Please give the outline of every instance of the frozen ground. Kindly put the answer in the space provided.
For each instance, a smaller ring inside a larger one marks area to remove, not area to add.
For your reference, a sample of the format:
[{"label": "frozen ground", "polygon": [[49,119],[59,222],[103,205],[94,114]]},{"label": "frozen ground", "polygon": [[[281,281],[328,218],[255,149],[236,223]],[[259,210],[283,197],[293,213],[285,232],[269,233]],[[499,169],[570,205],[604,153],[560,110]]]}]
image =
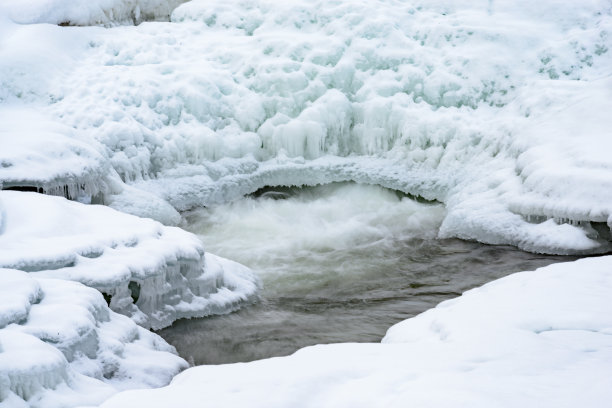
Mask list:
[{"label": "frozen ground", "polygon": [[[69,278],[110,294],[110,306],[146,326],[161,327],[179,317],[219,308],[227,312],[256,291],[255,279],[241,266],[206,254],[194,237],[170,226],[179,222],[179,210],[229,201],[267,185],[307,185],[343,181],[377,184],[444,203],[446,210],[438,235],[507,244],[543,253],[603,253],[609,251],[612,220],[612,163],[609,113],[612,109],[612,4],[610,0],[566,1],[429,1],[365,0],[347,1],[195,0],[190,2],[154,0],[7,0],[0,3],[0,186],[64,195],[82,203],[30,193],[0,192],[0,266],[31,273],[9,272],[47,294],[47,277],[60,286]],[[528,405],[530,396],[542,396],[541,403],[595,406],[608,399],[609,359],[609,304],[604,295],[607,257],[510,278],[473,292],[450,307],[439,308],[392,330],[387,339],[414,338],[413,344],[345,345],[308,349],[290,358],[245,365],[243,393],[229,393],[234,385],[216,379],[240,380],[236,366],[190,370],[170,387],[150,395],[175,397],[174,388],[186,397],[201,387],[180,387],[199,376],[219,385],[208,396],[232,401],[264,394],[276,375],[290,394],[278,394],[278,406],[288,401],[336,406],[395,402],[391,398],[409,394],[412,384],[429,392],[413,398],[422,405],[451,405],[449,398],[487,406],[496,405],[485,390],[503,383],[512,393],[498,404]],[[30,321],[10,317],[1,331],[0,358],[20,363],[18,345],[32,342],[50,359],[47,368],[23,365],[33,379],[15,381],[2,372],[0,399],[10,406],[32,394],[27,403],[48,406],[38,390],[57,387],[56,398],[68,396],[74,363],[51,339],[12,333]],[[18,301],[23,310],[40,311],[46,307],[34,288]],[[152,218],[166,225],[133,217],[90,203],[107,205],[126,213]],[[305,369],[288,376],[284,365],[295,363]],[[35,377],[38,369],[69,374]],[[448,393],[439,393],[431,384],[443,380]],[[99,382],[103,368],[92,368],[89,372]],[[94,312],[89,322],[95,326],[104,318]],[[444,316],[451,310],[464,317],[455,320]],[[565,299],[577,302],[566,314]],[[87,360],[98,361],[93,347]],[[107,396],[115,389],[99,386]],[[471,309],[471,299],[483,303]]]},{"label": "frozen ground", "polygon": [[229,365],[194,367],[176,376],[169,386],[160,389],[122,392],[103,404],[103,408],[125,407],[137,405],[149,407],[200,407],[204,397],[210,406],[285,407],[403,407],[409,405],[423,407],[519,407],[532,406],[558,408],[580,406],[594,408],[608,407],[612,396],[612,286],[612,256],[551,265],[533,272],[517,273],[469,291],[459,298],[444,302],[437,307],[390,328],[382,344],[342,344],[307,347],[290,356]]}]

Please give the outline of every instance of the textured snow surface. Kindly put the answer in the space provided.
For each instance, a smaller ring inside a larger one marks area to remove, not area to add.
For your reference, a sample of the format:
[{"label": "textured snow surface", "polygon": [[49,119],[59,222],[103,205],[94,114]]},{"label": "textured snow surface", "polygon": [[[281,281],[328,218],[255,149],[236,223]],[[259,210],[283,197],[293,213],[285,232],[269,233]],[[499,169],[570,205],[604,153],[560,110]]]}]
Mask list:
[{"label": "textured snow surface", "polygon": [[204,253],[202,243],[193,235],[175,227],[166,227],[155,221],[121,213],[105,206],[80,204],[63,198],[23,192],[3,191],[0,195],[0,209],[3,214],[0,231],[0,267],[18,269],[34,273],[38,277],[55,278],[76,281],[97,289],[111,297],[110,304],[111,309],[129,316],[141,326],[159,328],[169,325],[178,318],[224,313],[234,310],[247,301],[253,300],[257,290],[257,279],[248,268],[228,260]]},{"label": "textured snow surface", "polygon": [[10,269],[0,269],[0,375],[0,408],[33,407],[60,407],[99,403],[118,391],[133,388],[156,387],[167,384],[174,374],[187,367],[187,363],[176,355],[175,349],[158,336],[136,325],[132,320],[109,309],[100,293],[79,283],[60,280],[39,278],[32,274]]},{"label": "textured snow surface", "polygon": [[101,405],[106,408],[140,405],[150,407],[200,407],[204,397],[210,406],[287,407],[456,407],[460,406],[481,407],[607,407],[612,397],[612,310],[612,257],[602,257],[549,266],[533,272],[517,273],[469,291],[414,318],[406,320],[392,327],[381,344],[343,344],[314,346],[303,349],[290,356],[242,364],[194,367],[176,376],[170,385],[161,389],[123,392]]},{"label": "textured snow surface", "polygon": [[[178,216],[162,199],[179,209],[229,200],[265,185],[293,185],[352,180],[383,185],[444,202],[449,209],[440,234],[494,243],[508,243],[533,251],[557,253],[608,252],[612,196],[612,163],[609,113],[612,109],[611,6],[610,0],[570,1],[344,1],[196,0],[187,3],[135,0],[103,0],[80,2],[57,0],[10,1],[0,7],[0,114],[26,123],[22,126],[0,125],[3,145],[10,141],[15,146],[1,153],[0,180],[8,185],[69,186],[73,195],[112,205],[118,209],[175,225]],[[159,17],[174,8],[169,22],[147,22],[137,26],[99,27],[67,27],[19,22],[46,22],[84,24],[138,22],[136,9]],[[158,197],[126,188],[124,182]],[[43,117],[58,124],[38,126]]]},{"label": "textured snow surface", "polygon": [[6,7],[8,16],[15,22],[24,24],[41,23],[46,23],[66,25],[103,25],[110,26],[120,24],[138,24],[144,21],[169,20],[172,10],[187,0],[5,0],[2,6]]},{"label": "textured snow surface", "polygon": [[[612,216],[612,145],[610,113],[612,109],[612,4],[610,0],[566,1],[434,1],[361,0],[347,1],[195,0],[181,5],[181,0],[4,0],[0,5],[0,187],[29,188],[111,208],[23,192],[0,191],[0,265],[3,278],[0,327],[0,404],[52,406],[98,403],[121,387],[161,385],[184,364],[175,357],[150,357],[167,346],[134,325],[163,328],[176,318],[226,312],[253,298],[258,284],[248,268],[205,253],[197,238],[179,229],[116,211],[152,218],[167,225],[177,225],[180,210],[232,200],[266,185],[309,185],[350,180],[384,186],[445,203],[446,211],[439,236],[511,244],[533,251],[555,253],[597,253],[609,251]],[[405,406],[408,400],[419,406],[517,406],[521,405],[598,406],[610,399],[610,259],[601,257],[516,275],[482,287],[390,330],[385,344],[310,347],[291,357],[243,365],[195,368],[178,377],[170,387],[148,394],[123,394],[108,405],[196,405],[205,397],[212,405],[321,406]],[[131,321],[109,312],[101,295],[81,283],[103,292],[114,310],[132,317]]]}]

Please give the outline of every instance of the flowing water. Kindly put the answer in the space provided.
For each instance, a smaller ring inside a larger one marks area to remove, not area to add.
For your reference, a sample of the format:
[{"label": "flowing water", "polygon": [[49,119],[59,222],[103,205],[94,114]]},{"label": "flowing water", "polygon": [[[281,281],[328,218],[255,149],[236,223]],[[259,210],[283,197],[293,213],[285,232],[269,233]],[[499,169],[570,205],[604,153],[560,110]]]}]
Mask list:
[{"label": "flowing water", "polygon": [[230,315],[179,321],[158,333],[177,348],[179,354],[194,364],[212,364],[245,361],[290,354],[302,347],[315,344],[341,342],[378,342],[391,325],[422,312],[444,300],[458,296],[464,291],[517,271],[530,270],[555,262],[573,260],[573,257],[547,256],[527,253],[508,246],[493,246],[453,239],[435,239],[445,213],[444,205],[418,201],[382,187],[343,183],[309,188],[284,188],[263,190],[252,196],[223,206],[198,209],[185,214],[185,228],[199,235],[210,252],[241,262],[257,272],[264,284],[260,302]]}]

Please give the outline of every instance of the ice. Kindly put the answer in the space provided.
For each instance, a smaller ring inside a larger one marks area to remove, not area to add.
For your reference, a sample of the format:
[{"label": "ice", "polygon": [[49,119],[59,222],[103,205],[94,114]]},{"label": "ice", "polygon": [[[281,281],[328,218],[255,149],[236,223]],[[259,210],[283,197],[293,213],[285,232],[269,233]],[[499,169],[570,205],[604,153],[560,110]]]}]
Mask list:
[{"label": "ice", "polygon": [[204,394],[210,405],[266,407],[405,407],[407,402],[418,407],[518,407],[536,404],[543,407],[606,406],[612,396],[612,301],[610,297],[612,256],[552,265],[533,272],[517,273],[469,291],[418,316],[393,326],[380,344],[343,344],[314,346],[303,349],[290,356],[240,364],[194,367],[176,376],[169,386],[157,390],[129,391],[118,394],[101,406],[107,408],[141,404],[148,407],[165,407],[171,405],[197,407]]},{"label": "ice", "polygon": [[119,193],[107,196],[105,204],[117,210],[122,212],[156,220],[165,225],[174,226],[179,224],[181,217],[177,210],[166,201],[155,195],[128,185],[122,185]]},{"label": "ice", "polygon": [[[70,13],[87,13],[93,8],[106,10],[107,19],[84,17],[82,24],[112,24],[132,19],[134,7],[156,9],[162,2],[126,1],[88,2],[88,6],[67,8],[65,2],[38,2],[25,13],[25,3],[5,5],[6,24],[2,63],[4,100],[28,111],[33,108],[65,127],[55,139],[83,140],[101,155],[86,160],[89,173],[82,171],[78,183],[96,191],[86,174],[95,174],[108,187],[94,200],[137,215],[151,217],[173,226],[178,216],[167,204],[123,184],[157,195],[180,211],[206,203],[225,202],[266,185],[297,185],[349,180],[381,185],[443,202],[449,210],[440,234],[487,242],[512,244],[531,251],[555,253],[598,253],[610,250],[607,234],[592,225],[612,221],[608,183],[612,166],[606,152],[610,103],[610,9],[607,1],[591,1],[577,5],[560,2],[429,2],[365,1],[343,2],[195,1],[180,5],[172,13],[170,21],[102,29],[97,27],[56,27],[42,24],[16,25],[10,21],[61,22]],[[38,186],[43,184],[39,177],[15,168],[15,176]],[[5,154],[7,163],[31,163],[20,151]],[[65,184],[58,170],[47,177]],[[51,19],[47,5],[63,16]],[[33,46],[32,37],[48,39]],[[179,4],[171,1],[163,6],[171,9]],[[46,157],[65,157],[52,151]],[[75,149],[66,141],[67,154]],[[18,14],[31,16],[19,21]],[[555,222],[533,226],[550,219]]]},{"label": "ice", "polygon": [[157,387],[166,384],[172,376],[187,366],[186,362],[176,355],[175,350],[156,335],[139,327],[131,320],[110,310],[99,292],[75,282],[52,279],[42,279],[26,272],[8,269],[0,269],[0,395],[0,406],[4,408],[24,406],[39,407],[58,407],[100,403],[117,391],[134,388]]},{"label": "ice", "polygon": [[41,189],[50,194],[67,194],[74,198],[94,196],[102,192],[108,191],[108,186],[100,175],[109,171],[109,163],[92,145],[92,141],[83,142],[74,137],[70,128],[61,125],[41,115],[14,108],[16,109],[0,109],[0,143],[3,147],[0,151],[0,185],[5,188],[16,187],[30,187]]},{"label": "ice", "polygon": [[[346,1],[196,0],[184,3],[179,0],[4,0],[0,6],[0,188],[43,191],[95,206],[32,193],[0,191],[0,266],[29,271],[35,280],[79,281],[104,293],[112,308],[146,327],[164,327],[177,318],[230,311],[254,298],[258,283],[248,269],[206,253],[197,238],[175,227],[180,211],[234,200],[265,186],[314,185],[345,181],[374,184],[443,203],[446,208],[439,235],[497,244],[511,244],[533,252],[591,254],[611,251],[612,201],[609,113],[612,109],[612,14],[609,0],[568,1],[430,1],[364,0]],[[575,311],[593,332],[543,331],[533,343],[519,331],[506,332],[525,344],[525,354],[496,360],[510,369],[484,367],[502,376],[471,377],[482,370],[462,353],[448,360],[431,353],[431,369],[454,362],[468,374],[460,378],[452,369],[446,373],[449,390],[465,386],[458,394],[436,392],[426,384],[414,383],[431,392],[412,401],[417,405],[439,405],[473,395],[476,384],[483,390],[505,377],[520,405],[530,405],[527,376],[511,377],[512,360],[526,368],[531,355],[543,370],[555,370],[564,357],[577,359],[574,367],[541,380],[549,404],[576,406],[576,395],[588,395],[592,406],[608,397],[602,366],[574,349],[579,342],[592,342],[602,361],[609,361],[601,326],[589,316],[590,304],[580,302]],[[75,326],[65,325],[55,339],[60,350],[23,329],[3,335],[3,351],[30,344],[45,355],[34,379],[23,381],[25,391],[0,389],[2,403],[18,407],[25,392],[43,395],[26,403],[46,405],[43,389],[56,387],[69,406],[71,382],[60,378],[74,347],[92,350],[85,335],[77,345],[70,331],[87,328],[87,314],[76,313]],[[291,357],[307,365],[319,385],[337,375],[307,360],[318,353],[350,372],[354,353],[335,350],[357,350],[371,367],[380,349],[404,350],[404,345],[320,346]],[[393,381],[379,369],[374,377],[355,371],[343,392],[353,407],[400,404],[388,390]],[[5,319],[36,318],[36,283],[21,283],[6,305]],[[428,369],[418,348],[406,354],[404,378],[426,381]],[[310,391],[304,382],[305,395],[338,407],[343,396]],[[560,273],[559,282],[570,282],[578,290],[597,290]],[[376,390],[376,400],[360,399],[363,382]],[[286,359],[253,364],[285,370]],[[479,394],[469,404],[489,406],[496,401]],[[550,341],[559,355],[539,353],[543,341]],[[389,353],[380,361],[397,368],[398,357]],[[451,329],[427,321],[441,337]],[[244,397],[240,392],[223,400],[225,406]],[[571,374],[576,381],[572,388],[562,381]],[[254,383],[269,378],[253,371]],[[82,370],[96,366],[81,358]],[[294,393],[293,406],[302,402],[300,393]],[[484,337],[492,334],[466,324]],[[484,304],[466,315],[490,309]],[[262,386],[260,400],[271,394]],[[101,401],[101,394],[91,393],[92,400]],[[42,322],[39,333],[50,331]]]},{"label": "ice", "polygon": [[204,252],[201,242],[193,235],[177,228],[164,226],[157,222],[122,213],[105,206],[84,204],[57,197],[28,192],[2,191],[0,195],[0,372],[0,407],[61,407],[98,404],[120,390],[162,386],[187,365],[168,344],[144,328],[161,328],[180,318],[227,313],[255,299],[259,281],[247,267]]},{"label": "ice", "polygon": [[8,15],[15,21],[22,24],[45,23],[68,25],[105,25],[110,26],[120,24],[138,24],[144,21],[168,20],[173,9],[186,0],[76,0],[7,0],[4,5],[9,11]]},{"label": "ice", "polygon": [[0,201],[4,214],[0,244],[0,266],[32,272],[37,276],[77,281],[97,289],[109,297],[111,309],[131,317],[143,327],[159,329],[168,325],[178,318],[202,316],[229,312],[254,299],[257,291],[257,279],[246,267],[211,255],[205,255],[201,242],[193,235],[175,227],[166,227],[152,220],[121,213],[104,206],[83,204],[56,197],[23,192],[3,191],[0,195]]}]

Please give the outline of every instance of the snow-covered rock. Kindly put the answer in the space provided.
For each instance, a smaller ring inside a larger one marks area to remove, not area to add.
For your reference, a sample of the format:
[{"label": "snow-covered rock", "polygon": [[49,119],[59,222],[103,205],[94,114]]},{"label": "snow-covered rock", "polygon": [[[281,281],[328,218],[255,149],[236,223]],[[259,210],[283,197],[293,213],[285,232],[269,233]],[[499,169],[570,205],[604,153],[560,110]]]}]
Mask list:
[{"label": "snow-covered rock", "polygon": [[609,406],[612,394],[612,256],[547,266],[534,272],[517,273],[469,291],[422,314],[393,326],[380,344],[346,344],[322,345],[305,348],[288,357],[274,358],[243,364],[194,367],[176,376],[169,386],[157,390],[127,391],[116,395],[101,406],[107,408],[141,405],[152,408],[173,406],[200,407],[204,397],[210,406],[286,407],[403,407],[410,405],[421,407],[568,407],[584,406],[596,408]]},{"label": "snow-covered rock", "polygon": [[31,272],[40,277],[77,281],[94,288],[105,294],[112,309],[128,316],[143,327],[159,329],[168,325],[178,318],[201,316],[230,312],[255,298],[257,290],[257,279],[249,269],[234,262],[204,253],[202,243],[193,235],[175,227],[166,227],[152,220],[139,218],[99,205],[86,205],[57,197],[24,192],[4,191],[0,193],[0,208],[3,214],[0,232],[0,267],[11,268]]},{"label": "snow-covered rock", "polygon": [[101,402],[118,391],[132,388],[157,387],[167,384],[173,375],[187,367],[187,363],[177,355],[174,349],[158,336],[136,325],[132,320],[110,310],[99,292],[78,283],[54,279],[43,279],[26,272],[0,268],[0,408],[33,407],[60,407],[96,404]]},{"label": "snow-covered rock", "polygon": [[110,166],[108,161],[101,155],[92,140],[81,141],[70,128],[31,110],[12,108],[0,109],[0,183],[0,187],[6,188],[17,187],[28,187],[51,194],[69,196],[75,199],[84,198],[91,201],[91,197],[109,191],[109,187],[103,175],[109,172]]}]

